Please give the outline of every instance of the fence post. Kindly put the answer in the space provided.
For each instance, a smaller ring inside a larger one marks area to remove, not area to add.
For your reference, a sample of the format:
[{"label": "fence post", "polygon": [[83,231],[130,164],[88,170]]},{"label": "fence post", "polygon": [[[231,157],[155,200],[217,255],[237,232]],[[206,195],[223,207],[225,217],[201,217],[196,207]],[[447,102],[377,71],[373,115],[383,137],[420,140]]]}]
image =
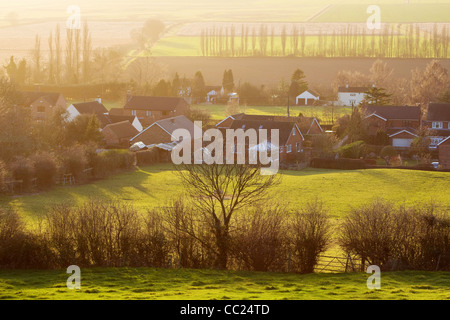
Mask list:
[{"label": "fence post", "polygon": [[441,258],[441,255],[439,255],[436,267],[436,270],[434,271],[438,271],[439,270],[439,266]]},{"label": "fence post", "polygon": [[347,257],[346,261],[345,272],[348,272],[348,268],[349,262],[350,254],[348,254]]},{"label": "fence post", "polygon": [[288,259],[288,272],[290,272],[291,266],[291,252],[289,252]]}]

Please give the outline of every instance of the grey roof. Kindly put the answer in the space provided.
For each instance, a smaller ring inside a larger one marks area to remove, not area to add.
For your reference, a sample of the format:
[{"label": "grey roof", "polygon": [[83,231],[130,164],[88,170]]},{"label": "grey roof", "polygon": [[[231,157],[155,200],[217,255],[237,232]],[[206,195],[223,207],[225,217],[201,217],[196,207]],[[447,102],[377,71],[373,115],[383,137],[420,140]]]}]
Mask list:
[{"label": "grey roof", "polygon": [[168,134],[172,135],[175,130],[180,129],[184,129],[188,130],[192,138],[194,138],[194,123],[186,117],[184,115],[180,115],[175,117],[163,119],[155,122],[151,125],[146,128],[141,132],[132,138],[131,140],[134,140],[150,128],[155,125],[157,125],[167,132]]},{"label": "grey roof", "polygon": [[160,111],[169,111],[176,110],[177,107],[181,105],[187,105],[186,101],[182,98],[178,97],[165,97],[143,96],[132,96],[129,101],[125,104],[124,108],[127,109],[139,110]]},{"label": "grey roof", "polygon": [[295,120],[291,122],[267,121],[261,121],[239,120],[234,120],[230,128],[235,130],[238,129],[242,129],[245,131],[249,129],[259,130],[260,129],[268,129],[266,130],[279,129],[279,140],[281,145],[284,145],[287,141],[292,131],[296,124]]},{"label": "grey roof", "polygon": [[420,107],[416,106],[379,106],[369,105],[364,107],[366,116],[373,114],[380,116],[388,120],[419,120],[421,115],[421,111]]},{"label": "grey roof", "polygon": [[95,114],[99,120],[101,124],[102,129],[103,128],[109,124],[111,124],[126,121],[130,121],[128,122],[133,123],[136,117],[134,116],[118,115],[114,115],[99,113]]},{"label": "grey roof", "polygon": [[448,103],[430,103],[428,109],[427,117],[427,121],[450,121],[450,104]]},{"label": "grey roof", "polygon": [[113,131],[118,138],[129,138],[135,136],[138,132],[138,130],[128,121],[123,121],[116,123],[107,125],[103,130],[109,129]]},{"label": "grey roof", "polygon": [[30,105],[37,100],[46,100],[49,104],[54,106],[58,100],[61,94],[62,93],[50,92],[29,92],[25,91],[21,93],[23,99],[23,103],[26,105]]},{"label": "grey roof", "polygon": [[100,114],[107,113],[108,111],[105,106],[97,101],[89,101],[91,102],[77,103],[71,104],[82,114]]}]

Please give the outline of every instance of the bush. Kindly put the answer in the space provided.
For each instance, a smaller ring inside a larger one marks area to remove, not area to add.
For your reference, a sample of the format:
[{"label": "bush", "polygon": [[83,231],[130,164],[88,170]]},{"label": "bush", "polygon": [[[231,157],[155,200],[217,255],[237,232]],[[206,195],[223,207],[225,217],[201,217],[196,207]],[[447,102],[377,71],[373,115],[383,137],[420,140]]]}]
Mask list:
[{"label": "bush", "polygon": [[367,167],[364,160],[354,159],[344,159],[346,158],[339,159],[315,158],[311,160],[310,166],[314,168],[334,169],[345,170],[351,170],[364,169]]},{"label": "bush", "polygon": [[136,157],[136,162],[138,166],[149,165],[155,164],[159,162],[158,148],[151,148],[153,149],[143,151],[139,151],[135,153]]},{"label": "bush", "polygon": [[232,235],[233,241],[233,253],[238,261],[242,261],[244,269],[256,271],[282,271],[286,263],[286,235],[285,216],[281,211],[281,207],[264,207],[259,206],[248,212],[244,212],[239,215],[235,222],[236,230]]},{"label": "bush", "polygon": [[22,184],[22,189],[25,190],[29,189],[31,185],[31,180],[33,179],[34,173],[33,167],[31,162],[30,160],[23,157],[16,157],[10,165],[10,169],[12,173],[12,175],[15,180],[19,180],[23,181]]},{"label": "bush", "polygon": [[364,142],[365,141],[358,141],[351,143],[341,147],[339,150],[340,155],[344,158],[358,159],[364,156],[366,151],[366,146]]},{"label": "bush", "polygon": [[17,213],[11,210],[6,211],[0,208],[0,268],[6,268],[29,269],[27,268],[38,269],[51,268],[54,261],[54,257],[46,241],[40,236],[27,231],[24,224]]},{"label": "bush", "polygon": [[298,272],[303,273],[312,273],[318,262],[319,256],[322,253],[328,248],[331,238],[331,225],[327,214],[321,202],[317,201],[310,203],[309,202],[303,210],[295,212],[291,226],[291,245],[293,252],[293,269]]},{"label": "bush", "polygon": [[394,156],[398,153],[397,152],[393,146],[384,146],[380,153],[380,157],[385,158],[385,157],[389,157],[389,158]]},{"label": "bush", "polygon": [[358,209],[354,209],[341,225],[341,232],[339,239],[340,245],[346,252],[358,255],[364,261],[378,266],[384,270],[408,269],[427,270],[435,270],[440,264],[440,269],[450,268],[450,218],[447,212],[441,212],[433,205],[422,207],[396,207],[391,203],[381,200],[377,200],[372,204]]},{"label": "bush", "polygon": [[7,168],[3,161],[0,160],[0,193],[5,192],[6,190],[6,181],[7,175],[8,173]]},{"label": "bush", "polygon": [[55,182],[55,178],[57,174],[57,165],[55,157],[52,154],[44,152],[45,153],[39,153],[33,156],[31,160],[32,160],[34,172],[37,179],[37,183],[38,187],[46,189],[52,186]]},{"label": "bush", "polygon": [[71,208],[64,206],[54,207],[47,217],[47,237],[49,241],[59,258],[59,262],[61,266],[76,260],[76,264],[80,266],[99,266],[110,267],[133,266],[133,262],[138,260],[137,246],[139,241],[142,220],[135,209],[128,205],[111,202],[101,202],[92,200],[79,207]]},{"label": "bush", "polygon": [[109,150],[98,154],[93,167],[94,171],[94,175],[97,177],[105,177],[109,175],[118,171],[127,170],[132,168],[135,163],[135,155],[129,151],[119,150]]},{"label": "bush", "polygon": [[82,180],[84,176],[83,174],[84,169],[87,167],[88,161],[85,150],[82,146],[74,146],[65,150],[61,154],[61,164],[62,174],[72,174],[77,181]]}]

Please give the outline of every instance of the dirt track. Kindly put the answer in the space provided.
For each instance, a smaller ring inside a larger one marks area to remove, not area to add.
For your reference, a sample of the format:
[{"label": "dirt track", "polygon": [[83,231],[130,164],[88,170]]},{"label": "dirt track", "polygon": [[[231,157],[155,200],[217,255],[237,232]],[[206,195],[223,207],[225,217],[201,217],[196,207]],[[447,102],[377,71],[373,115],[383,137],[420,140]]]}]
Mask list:
[{"label": "dirt track", "polygon": [[[368,73],[371,66],[376,59],[372,58],[256,58],[216,58],[194,57],[156,57],[157,61],[165,64],[170,75],[174,75],[176,71],[181,76],[192,77],[197,70],[201,71],[208,85],[220,85],[222,81],[223,71],[232,68],[236,85],[243,82],[248,81],[256,85],[264,85],[269,86],[278,83],[280,79],[289,80],[293,71],[297,68],[304,70],[308,81],[312,84],[320,84],[324,86],[330,85],[338,71],[343,70],[357,70],[361,72]],[[417,68],[423,69],[431,59],[383,59],[388,65],[394,69],[394,77],[401,78],[409,78],[411,74],[411,70]],[[442,65],[450,71],[450,59],[445,60],[441,60]]]}]

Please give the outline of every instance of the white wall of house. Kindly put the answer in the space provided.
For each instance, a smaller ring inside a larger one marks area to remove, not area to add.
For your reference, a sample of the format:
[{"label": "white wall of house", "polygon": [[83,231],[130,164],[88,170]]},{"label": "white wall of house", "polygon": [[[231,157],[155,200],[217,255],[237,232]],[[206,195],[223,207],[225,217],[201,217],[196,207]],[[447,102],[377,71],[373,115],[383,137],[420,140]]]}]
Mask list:
[{"label": "white wall of house", "polygon": [[132,123],[133,126],[140,132],[142,132],[143,128],[143,127],[141,123],[137,117],[135,117]]},{"label": "white wall of house", "polygon": [[72,121],[81,114],[80,113],[73,105],[70,105],[66,110],[67,114],[68,112],[68,116],[67,120],[71,122]]},{"label": "white wall of house", "polygon": [[352,102],[354,107],[355,106],[356,106],[363,101],[365,97],[365,93],[351,92],[338,92],[338,101],[340,105],[345,106],[352,106]]}]

